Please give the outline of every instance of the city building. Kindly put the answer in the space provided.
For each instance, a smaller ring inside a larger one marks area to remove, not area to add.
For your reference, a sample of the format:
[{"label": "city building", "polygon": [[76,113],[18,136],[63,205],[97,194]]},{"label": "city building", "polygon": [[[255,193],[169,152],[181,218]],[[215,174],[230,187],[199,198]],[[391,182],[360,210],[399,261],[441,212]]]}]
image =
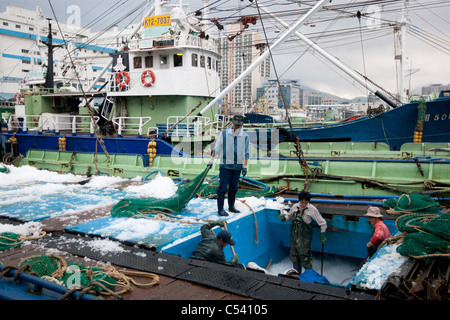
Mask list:
[{"label": "city building", "polygon": [[318,92],[310,91],[303,91],[301,102],[300,102],[302,107],[308,106],[311,105],[321,105],[322,103],[322,94]]},{"label": "city building", "polygon": [[[117,47],[123,44],[117,42],[116,36],[112,41],[114,31],[97,33],[91,31],[72,24],[67,24],[44,18],[38,8],[35,11],[12,6],[7,6],[5,11],[0,13],[0,97],[7,100],[13,98],[26,85],[30,87],[42,87],[45,82],[45,75],[47,71],[47,60],[48,49],[44,42],[48,41],[50,26],[53,45],[57,46],[53,52],[54,79],[56,87],[68,87],[78,90],[82,88],[87,89],[92,82],[110,59],[110,54],[116,51]],[[97,83],[96,88],[101,88],[106,79]],[[126,36],[126,32],[122,32],[122,36]]]},{"label": "city building", "polygon": [[[221,87],[224,88],[234,81],[242,72],[246,70],[261,53],[265,46],[262,43],[262,38],[260,34],[245,30],[243,23],[236,23],[226,25],[225,35],[220,37],[220,53],[222,58],[219,63],[219,72],[221,80]],[[256,68],[235,87],[222,102],[222,109],[229,113],[242,112],[244,107],[249,107],[257,102],[257,89],[270,75],[270,59],[268,58]]]},{"label": "city building", "polygon": [[284,113],[285,109],[284,104],[288,110],[293,109],[299,109],[302,91],[301,87],[298,80],[280,80],[279,84],[275,79],[270,79],[263,83],[261,87],[257,88],[257,96],[259,109],[262,109],[261,106],[265,106],[263,109],[271,114]]},{"label": "city building", "polygon": [[441,84],[430,84],[432,85],[422,87],[421,92],[422,95],[431,95],[433,92],[436,97],[439,96],[440,92],[444,90],[450,90],[450,84],[445,85]]}]

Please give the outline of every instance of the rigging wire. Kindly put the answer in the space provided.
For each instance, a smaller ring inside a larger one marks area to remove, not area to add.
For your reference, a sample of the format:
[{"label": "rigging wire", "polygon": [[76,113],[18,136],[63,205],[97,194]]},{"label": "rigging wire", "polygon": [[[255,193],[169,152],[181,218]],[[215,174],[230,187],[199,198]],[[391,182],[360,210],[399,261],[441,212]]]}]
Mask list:
[{"label": "rigging wire", "polygon": [[[361,15],[360,11],[358,11],[357,16],[359,25],[360,37],[360,42],[362,53],[363,67],[365,79],[367,79],[367,75],[365,59],[364,46],[364,44],[361,29],[362,29],[361,24]],[[367,80],[365,80],[365,84],[366,96],[368,96],[368,93]]]},{"label": "rigging wire", "polygon": [[[97,127],[93,125],[97,140],[100,144],[101,148],[102,148],[108,162],[110,162],[110,158],[105,146],[102,138]],[[86,102],[86,106],[89,114],[91,118],[91,121],[94,121],[94,117],[91,108],[89,104],[89,101],[84,90],[83,86],[81,84],[81,89],[84,98]],[[48,0],[51,9],[55,19],[57,23],[58,28],[60,32],[64,42],[65,42],[64,35],[61,28],[60,24],[53,7],[51,0]],[[78,81],[80,85],[81,81],[78,74],[78,73],[75,67],[74,71]],[[69,56],[72,66],[75,66],[71,55],[69,53]],[[97,142],[96,144],[96,152],[97,154]],[[66,45],[66,49],[67,51],[67,47]],[[96,154],[95,156],[96,159]]]},{"label": "rigging wire", "polygon": [[[309,172],[312,171],[307,162],[304,156],[301,146],[300,139],[296,135],[293,129],[291,121],[289,114],[289,111],[287,107],[284,99],[283,94],[280,94],[281,100],[286,112],[286,118],[287,118],[291,133],[291,137],[295,143],[295,147],[300,166],[303,169],[306,176],[305,181],[304,189],[306,189],[309,184],[310,186],[309,179]],[[270,46],[268,46],[269,54],[274,70],[276,76],[276,80],[278,84],[279,92],[282,92],[282,88],[275,65],[273,57]],[[267,42],[267,34],[264,25],[263,21],[261,19],[261,23]],[[259,15],[261,14],[258,2],[259,1],[255,0],[255,4]]]}]

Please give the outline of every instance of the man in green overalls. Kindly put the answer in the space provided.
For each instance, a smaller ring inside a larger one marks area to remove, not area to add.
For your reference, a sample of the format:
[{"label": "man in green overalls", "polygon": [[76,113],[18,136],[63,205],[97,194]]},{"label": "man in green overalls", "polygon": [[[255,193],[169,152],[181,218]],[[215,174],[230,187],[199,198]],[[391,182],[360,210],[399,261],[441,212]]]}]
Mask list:
[{"label": "man in green overalls", "polygon": [[286,215],[282,213],[279,215],[279,219],[284,222],[288,221],[292,221],[290,232],[290,259],[293,263],[293,266],[301,275],[303,266],[304,269],[312,269],[312,255],[311,250],[312,228],[311,224],[314,219],[321,229],[320,238],[323,245],[326,241],[325,233],[327,228],[326,222],[320,214],[317,208],[313,205],[309,203],[311,196],[309,192],[302,191],[299,195],[299,202],[293,206],[290,211]]}]

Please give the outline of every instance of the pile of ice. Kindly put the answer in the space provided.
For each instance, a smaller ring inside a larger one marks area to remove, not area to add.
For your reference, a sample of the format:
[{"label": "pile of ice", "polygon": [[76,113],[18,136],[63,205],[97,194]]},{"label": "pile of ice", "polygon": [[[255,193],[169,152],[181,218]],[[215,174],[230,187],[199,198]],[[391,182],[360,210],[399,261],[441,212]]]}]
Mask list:
[{"label": "pile of ice", "polygon": [[352,282],[355,285],[360,288],[367,289],[379,290],[390,275],[398,273],[402,265],[406,262],[407,258],[400,255],[396,250],[398,245],[394,244],[395,245],[386,245],[379,249],[375,255],[367,262],[363,266],[355,276]]},{"label": "pile of ice", "polygon": [[114,204],[121,199],[128,197],[146,197],[165,198],[174,194],[178,188],[171,178],[157,175],[149,182],[144,184],[140,176],[130,179],[105,176],[93,176],[86,184],[78,184],[78,182],[86,181],[86,176],[70,174],[62,174],[38,169],[28,166],[17,167],[8,166],[10,173],[0,173],[0,215],[13,217],[23,221],[38,220],[53,216],[65,214],[73,214],[80,211],[89,210]]},{"label": "pile of ice", "polygon": [[[88,183],[82,184],[76,183],[86,180],[86,176],[70,174],[62,174],[38,169],[28,166],[17,167],[9,166],[10,174],[0,173],[0,216],[18,215],[22,218],[26,218],[31,214],[30,219],[43,216],[62,216],[73,217],[76,213],[102,207],[113,204],[123,198],[144,197],[166,198],[172,196],[178,188],[171,178],[162,176],[158,174],[151,180],[144,184],[140,176],[131,179],[103,176],[92,176]],[[106,236],[112,235],[119,240],[141,239],[153,233],[166,234],[174,231],[180,224],[152,220],[128,218],[130,219],[116,219],[101,230],[94,230],[94,233]],[[217,215],[217,200],[193,198],[188,204],[186,208],[190,215],[181,215],[186,221],[218,220],[224,218]],[[242,213],[229,215],[226,220],[234,220],[265,208],[276,209],[282,209],[286,207],[283,198],[279,197],[274,200],[254,197],[241,198],[245,203],[237,200],[235,205]],[[39,222],[29,222],[16,227],[9,224],[0,224],[0,232],[13,232],[24,235],[39,235],[40,227]],[[91,245],[106,251],[118,250],[117,242],[91,242]],[[228,209],[226,201],[224,209]]]},{"label": "pile of ice", "polygon": [[42,227],[41,223],[37,222],[27,222],[27,223],[16,225],[5,223],[7,224],[0,224],[0,233],[9,232],[17,234],[24,236],[35,237],[39,236]]},{"label": "pile of ice", "polygon": [[[229,222],[240,218],[246,215],[252,214],[252,210],[256,212],[265,208],[278,209],[284,208],[283,198],[278,198],[274,200],[252,197],[247,197],[236,201],[235,207],[242,212],[238,214],[231,214],[227,217],[222,217],[217,214],[217,200],[196,198],[192,199],[182,213],[176,216],[179,222],[170,222],[158,220],[127,218],[113,219],[107,223],[103,223],[102,227],[91,230],[90,233],[106,237],[111,237],[123,241],[127,240],[134,241],[145,238],[153,234],[157,234],[162,237],[169,234],[179,231],[184,228],[191,228],[200,229],[199,224],[212,220],[226,220]],[[185,237],[179,241],[186,241]],[[246,204],[242,203],[240,200],[244,200]],[[224,209],[229,209],[226,204]],[[196,233],[190,236],[196,236]]]}]

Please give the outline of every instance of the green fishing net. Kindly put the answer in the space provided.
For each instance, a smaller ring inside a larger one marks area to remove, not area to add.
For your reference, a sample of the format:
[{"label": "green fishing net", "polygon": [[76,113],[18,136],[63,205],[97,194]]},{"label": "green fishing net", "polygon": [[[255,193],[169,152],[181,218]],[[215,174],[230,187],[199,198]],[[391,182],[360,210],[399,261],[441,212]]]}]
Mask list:
[{"label": "green fishing net", "polygon": [[179,186],[175,194],[169,198],[161,199],[151,197],[143,198],[121,199],[111,210],[111,215],[118,217],[136,217],[136,218],[149,216],[159,212],[172,213],[180,213],[191,199],[201,190],[202,185],[209,170],[208,166],[203,172],[186,184]]},{"label": "green fishing net", "polygon": [[0,251],[7,250],[13,248],[19,247],[23,242],[21,239],[21,236],[15,233],[9,232],[2,232],[4,233],[0,233]]},{"label": "green fishing net", "polygon": [[84,288],[92,283],[92,290],[98,293],[105,291],[105,288],[111,290],[115,288],[117,281],[109,275],[103,268],[93,267],[85,267],[84,265],[69,261],[68,263],[60,257],[48,255],[40,255],[42,256],[31,257],[23,261],[19,265],[19,267],[26,265],[28,265],[27,272],[45,280],[52,280],[57,283],[68,287],[73,284],[81,285]]},{"label": "green fishing net", "polygon": [[426,108],[426,102],[423,100],[421,100],[417,108],[418,110],[417,120],[415,128],[415,131],[419,131],[421,132],[423,131],[423,127],[425,120],[427,106]]},{"label": "green fishing net", "polygon": [[416,259],[421,259],[428,265],[433,259],[439,257],[450,258],[450,213],[444,213],[440,211],[442,209],[439,203],[432,199],[429,195],[410,194],[408,195],[403,195],[398,199],[392,199],[386,200],[383,204],[384,207],[391,207],[394,211],[402,214],[396,221],[396,226],[399,231],[404,233],[403,241],[397,248],[397,252],[404,256],[409,256]]},{"label": "green fishing net", "polygon": [[9,173],[9,169],[5,167],[0,167],[0,173]]},{"label": "green fishing net", "polygon": [[397,198],[388,199],[384,201],[383,206],[392,208],[395,211],[407,213],[436,213],[442,209],[439,203],[434,200],[428,195],[424,195],[416,193],[410,194],[404,194],[397,199]]}]

